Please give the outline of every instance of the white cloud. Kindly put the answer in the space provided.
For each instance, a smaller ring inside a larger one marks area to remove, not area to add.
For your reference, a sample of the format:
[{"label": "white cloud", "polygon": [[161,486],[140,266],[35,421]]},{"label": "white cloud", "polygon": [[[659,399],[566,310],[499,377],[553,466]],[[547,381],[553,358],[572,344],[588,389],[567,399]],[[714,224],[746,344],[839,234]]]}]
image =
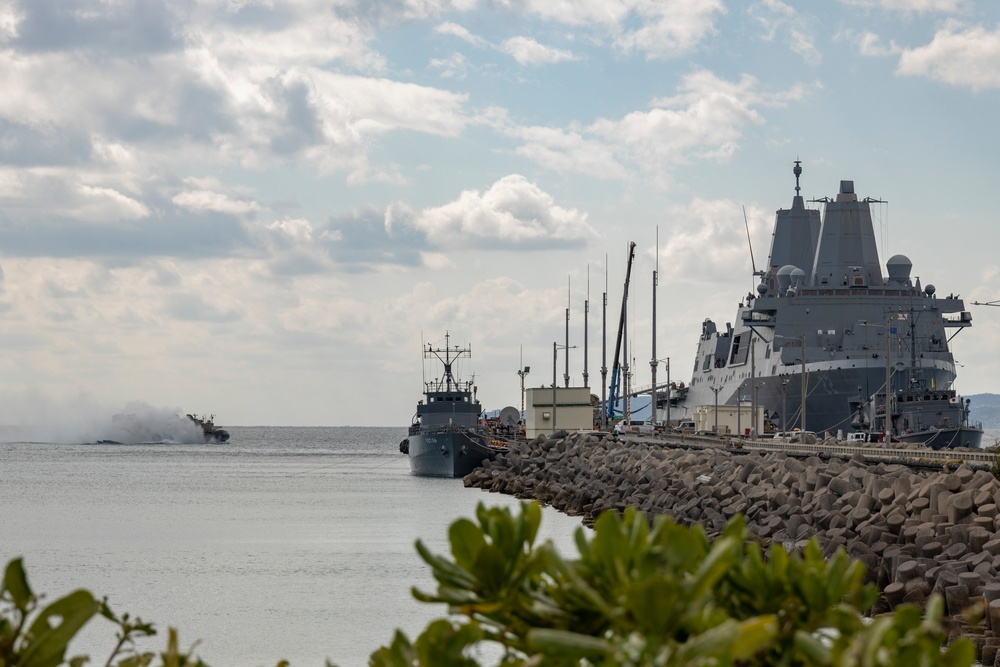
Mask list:
[{"label": "white cloud", "polygon": [[596,138],[585,136],[585,132],[578,128],[518,127],[508,131],[511,135],[524,141],[524,144],[516,149],[517,154],[532,160],[554,171],[562,173],[577,173],[604,179],[621,179],[627,177],[629,172],[616,155],[617,147]]},{"label": "white cloud", "polygon": [[150,215],[150,210],[142,203],[112,188],[81,185],[79,189],[81,200],[80,205],[70,213],[80,219],[102,222],[141,219]]},{"label": "white cloud", "polygon": [[759,91],[759,82],[746,74],[736,82],[727,81],[703,70],[686,75],[677,95],[655,99],[650,110],[633,112],[619,119],[599,119],[585,127],[574,127],[569,130],[538,127],[509,128],[508,133],[526,142],[516,152],[559,172],[582,173],[601,178],[625,178],[632,166],[650,173],[660,173],[674,165],[705,159],[725,161],[736,151],[745,126],[764,123],[763,116],[753,107],[780,107],[807,94],[801,86],[779,93],[769,94]]},{"label": "white cloud", "polygon": [[447,58],[441,59],[432,59],[430,62],[430,67],[440,71],[441,76],[445,78],[452,78],[457,80],[461,80],[465,78],[468,70],[468,63],[465,57],[460,53],[456,52]]},{"label": "white cloud", "polygon": [[4,3],[0,5],[0,43],[8,41],[17,36],[19,23],[23,20],[23,15],[12,4]]},{"label": "white cloud", "polygon": [[642,23],[641,28],[624,31],[616,41],[627,51],[640,51],[650,58],[663,57],[672,57],[689,51],[714,31],[714,21],[718,15],[725,13],[725,6],[721,0],[665,0],[657,3],[637,2],[633,8]]},{"label": "white cloud", "polygon": [[530,38],[520,36],[505,40],[499,49],[512,56],[521,65],[542,65],[574,60],[575,56],[569,51],[554,48],[543,45]]},{"label": "white cloud", "polygon": [[[741,284],[752,269],[743,217],[743,205],[730,200],[708,200],[696,197],[687,204],[675,208],[670,217],[676,222],[660,252],[663,280],[669,282],[709,282],[727,285]],[[761,208],[751,205],[746,208],[751,237],[757,239],[766,238],[771,230],[768,214]],[[705,265],[714,267],[712,272],[704,271]]]},{"label": "white cloud", "polygon": [[425,209],[408,223],[424,232],[431,244],[442,248],[467,246],[492,247],[499,249],[548,247],[554,244],[581,244],[597,236],[587,222],[587,215],[575,209],[565,209],[555,204],[553,197],[520,175],[514,174],[499,179],[485,192],[470,190],[463,192],[456,201],[439,207]]},{"label": "white cloud", "polygon": [[1000,88],[1000,27],[990,31],[981,26],[966,27],[955,21],[948,21],[943,28],[936,33],[930,44],[919,48],[902,50],[897,72],[906,76],[921,76],[950,85],[967,87],[977,91]]},{"label": "white cloud", "polygon": [[860,54],[865,56],[874,57],[880,57],[892,55],[901,51],[893,45],[887,46],[883,45],[879,36],[871,32],[866,31],[854,39],[856,43]]},{"label": "white cloud", "polygon": [[176,194],[171,201],[177,206],[194,211],[208,211],[233,215],[242,215],[260,210],[259,202],[232,199],[226,194],[208,190],[192,190]]},{"label": "white cloud", "polygon": [[399,81],[336,74],[327,72],[315,72],[315,84],[321,107],[321,115],[329,132],[348,131],[352,133],[369,134],[401,129],[413,130],[437,135],[454,136],[461,132],[468,120],[461,109],[468,95]]},{"label": "white cloud", "polygon": [[967,4],[967,0],[840,0],[842,4],[870,9],[881,9],[889,11],[908,13],[930,13],[935,12],[948,13],[957,11]]},{"label": "white cloud", "polygon": [[437,34],[454,36],[470,44],[479,48],[484,48],[490,45],[482,38],[472,33],[463,26],[451,22],[447,22],[436,26],[434,30]]},{"label": "white cloud", "polygon": [[814,65],[818,64],[822,60],[821,55],[815,45],[815,40],[806,20],[791,6],[779,0],[762,0],[751,5],[748,11],[753,20],[764,29],[763,38],[767,41],[774,41],[780,32],[785,35],[785,41],[790,49],[808,63]]},{"label": "white cloud", "polygon": [[524,0],[510,5],[522,6],[529,12],[550,20],[573,25],[601,26],[611,34],[617,46],[627,52],[640,52],[651,58],[673,57],[689,51],[714,31],[714,20],[726,12],[723,0],[661,0],[657,2],[646,0],[582,0],[577,2],[542,0]]}]

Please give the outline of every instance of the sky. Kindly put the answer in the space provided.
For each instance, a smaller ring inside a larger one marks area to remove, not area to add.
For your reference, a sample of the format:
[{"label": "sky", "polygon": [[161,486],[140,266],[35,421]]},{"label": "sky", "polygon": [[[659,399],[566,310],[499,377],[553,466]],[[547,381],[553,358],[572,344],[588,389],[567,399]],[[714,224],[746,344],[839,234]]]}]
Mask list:
[{"label": "sky", "polygon": [[[0,425],[37,422],[74,409],[109,415],[137,402],[165,410],[214,414],[219,425],[408,425],[429,376],[441,370],[422,359],[426,344],[471,347],[458,369],[488,410],[519,405],[522,367],[527,388],[553,383],[553,344],[566,345],[566,310],[570,312],[569,350],[556,351],[559,384],[569,355],[571,385],[582,386],[585,362],[593,393],[600,395],[603,300],[607,294],[608,367],[617,329],[629,242],[637,243],[627,317],[635,384],[648,384],[652,351],[653,271],[658,268],[656,346],[659,380],[689,381],[702,320],[731,321],[768,253],[775,210],[791,205],[794,160],[802,160],[804,197],[835,196],[841,179],[854,180],[857,193],[887,201],[874,207],[881,260],[905,253],[922,283],[981,302],[1000,299],[1000,233],[993,199],[1000,160],[1000,4],[992,0],[838,0],[804,3],[758,0],[0,0]],[[962,393],[1000,392],[1000,308],[969,305],[974,325],[952,340]]]}]

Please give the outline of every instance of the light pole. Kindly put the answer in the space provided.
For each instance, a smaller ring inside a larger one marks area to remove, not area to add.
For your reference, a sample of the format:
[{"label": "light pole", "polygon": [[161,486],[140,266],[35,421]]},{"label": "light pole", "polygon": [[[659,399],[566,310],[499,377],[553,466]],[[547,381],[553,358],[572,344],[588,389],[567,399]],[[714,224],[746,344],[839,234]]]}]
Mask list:
[{"label": "light pole", "polygon": [[741,383],[737,391],[737,437],[742,438],[743,435],[741,422],[743,397],[742,393],[743,389],[743,383]]},{"label": "light pole", "polygon": [[522,425],[525,420],[525,397],[524,399],[525,391],[525,383],[524,379],[530,370],[530,366],[524,366],[522,370],[516,371],[520,378],[521,392],[521,416],[520,414]]},{"label": "light pole", "polygon": [[774,335],[774,340],[781,339],[787,345],[798,344],[801,348],[801,406],[800,429],[802,432],[806,432],[806,402],[807,396],[808,376],[806,366],[806,343],[804,332],[800,337],[794,338],[786,336]]},{"label": "light pole", "polygon": [[722,385],[717,387],[709,387],[714,393],[715,397],[714,404],[715,416],[714,414],[715,420],[714,431],[717,437],[719,435],[718,428],[718,393],[723,389]]},{"label": "light pole", "polygon": [[782,380],[781,386],[782,396],[782,412],[781,416],[782,420],[781,425],[781,429],[782,433],[787,433],[786,400],[787,387],[789,382],[787,378]]},{"label": "light pole", "polygon": [[751,363],[751,437],[756,438],[758,433],[757,430],[758,426],[757,419],[757,389],[755,371],[755,332],[751,329],[750,351]]}]

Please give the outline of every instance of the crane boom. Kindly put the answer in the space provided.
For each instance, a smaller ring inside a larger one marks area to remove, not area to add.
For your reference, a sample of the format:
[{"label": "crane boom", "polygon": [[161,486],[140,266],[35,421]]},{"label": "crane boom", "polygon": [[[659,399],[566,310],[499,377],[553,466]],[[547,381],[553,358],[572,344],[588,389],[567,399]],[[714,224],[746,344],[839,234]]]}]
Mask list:
[{"label": "crane boom", "polygon": [[627,312],[627,303],[629,291],[630,276],[634,257],[635,242],[630,242],[620,317],[617,334],[608,402],[606,408],[609,419],[613,418],[615,397],[617,393],[620,370],[620,356],[623,333]]}]

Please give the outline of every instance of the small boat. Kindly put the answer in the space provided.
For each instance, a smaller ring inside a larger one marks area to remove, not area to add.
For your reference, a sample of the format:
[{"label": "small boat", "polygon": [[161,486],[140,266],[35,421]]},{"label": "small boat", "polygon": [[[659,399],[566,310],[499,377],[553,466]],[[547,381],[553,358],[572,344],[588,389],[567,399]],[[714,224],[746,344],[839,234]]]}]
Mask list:
[{"label": "small boat", "polygon": [[444,348],[435,348],[429,344],[424,350],[424,359],[437,359],[443,366],[442,376],[425,383],[424,399],[419,402],[406,439],[400,443],[400,451],[409,455],[411,471],[414,475],[441,477],[463,477],[487,460],[495,458],[497,450],[491,446],[489,432],[480,425],[481,405],[476,397],[473,381],[460,381],[454,376],[453,365],[458,359],[471,357],[471,349],[450,345],[450,334],[446,333]]},{"label": "small boat", "polygon": [[226,429],[214,426],[214,415],[200,417],[192,414],[187,414],[186,417],[192,421],[196,425],[201,428],[206,443],[220,443],[228,441],[230,434]]},{"label": "small boat", "polygon": [[111,443],[182,443],[195,444],[200,440],[205,443],[220,443],[228,441],[230,435],[226,429],[214,426],[214,415],[206,417],[188,414],[183,417],[177,414],[151,410],[142,410],[137,413],[120,413],[112,416],[110,433],[98,442]]},{"label": "small boat", "polygon": [[892,442],[924,444],[934,450],[960,448],[980,448],[984,432],[981,424],[969,422],[969,405],[971,401],[958,396],[954,389],[932,389],[915,387],[890,394],[888,424],[886,418],[885,394],[881,393],[873,397],[871,404],[875,407],[872,412],[869,431],[872,435],[872,441],[888,440]]}]

